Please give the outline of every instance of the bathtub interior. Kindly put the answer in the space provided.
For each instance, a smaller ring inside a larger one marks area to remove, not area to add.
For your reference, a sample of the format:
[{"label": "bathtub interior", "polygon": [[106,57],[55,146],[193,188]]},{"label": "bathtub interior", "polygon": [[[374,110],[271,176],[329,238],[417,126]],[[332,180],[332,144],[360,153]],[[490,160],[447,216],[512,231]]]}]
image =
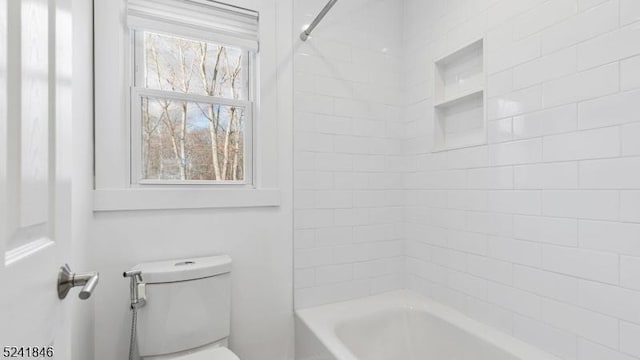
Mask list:
[{"label": "bathtub interior", "polygon": [[335,329],[337,337],[358,359],[367,360],[387,360],[394,359],[413,360],[436,359],[465,360],[517,360],[518,358],[464,330],[446,321],[422,311],[417,311],[407,308],[398,308],[383,311],[337,324]]}]

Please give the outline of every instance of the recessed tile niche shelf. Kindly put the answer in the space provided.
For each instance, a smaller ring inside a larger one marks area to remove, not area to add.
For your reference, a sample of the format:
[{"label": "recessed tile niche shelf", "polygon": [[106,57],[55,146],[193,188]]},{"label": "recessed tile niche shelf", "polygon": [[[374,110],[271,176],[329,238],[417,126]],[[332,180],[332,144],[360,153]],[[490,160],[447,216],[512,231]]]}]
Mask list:
[{"label": "recessed tile niche shelf", "polygon": [[434,120],[435,132],[434,150],[439,151],[485,144],[487,140],[485,102],[485,81],[483,40],[480,39],[446,56],[435,62]]}]

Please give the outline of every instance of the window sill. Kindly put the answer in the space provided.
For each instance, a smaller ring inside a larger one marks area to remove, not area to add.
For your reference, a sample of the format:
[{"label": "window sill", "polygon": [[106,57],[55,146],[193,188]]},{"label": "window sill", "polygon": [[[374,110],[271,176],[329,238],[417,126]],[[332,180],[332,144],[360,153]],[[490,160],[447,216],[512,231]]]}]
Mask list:
[{"label": "window sill", "polygon": [[94,212],[155,210],[182,209],[238,208],[267,207],[276,207],[280,205],[280,191],[275,189],[238,189],[234,190],[224,189],[117,189],[113,190],[94,190]]}]

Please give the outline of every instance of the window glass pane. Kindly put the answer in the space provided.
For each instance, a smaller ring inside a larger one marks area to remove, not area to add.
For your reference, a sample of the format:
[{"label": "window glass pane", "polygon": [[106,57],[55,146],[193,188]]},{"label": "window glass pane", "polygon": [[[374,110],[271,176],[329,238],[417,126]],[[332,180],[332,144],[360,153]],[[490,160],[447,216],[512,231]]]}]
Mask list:
[{"label": "window glass pane", "polygon": [[142,178],[149,180],[199,180],[244,182],[245,178],[244,133],[245,109],[241,107],[180,101],[145,97],[142,101]]},{"label": "window glass pane", "polygon": [[249,52],[239,48],[202,41],[192,40],[149,32],[143,32],[144,52],[144,71],[137,78],[144,83],[136,85],[146,88],[243,100],[249,100],[248,88],[249,82],[248,70],[249,66]]}]

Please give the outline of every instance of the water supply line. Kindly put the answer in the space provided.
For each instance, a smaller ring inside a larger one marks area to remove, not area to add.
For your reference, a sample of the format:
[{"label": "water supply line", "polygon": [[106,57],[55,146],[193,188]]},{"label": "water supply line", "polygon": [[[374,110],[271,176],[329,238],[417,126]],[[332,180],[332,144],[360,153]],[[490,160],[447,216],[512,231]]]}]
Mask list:
[{"label": "water supply line", "polygon": [[134,360],[135,348],[136,341],[135,341],[137,322],[137,312],[138,308],[143,307],[146,303],[146,295],[145,288],[146,284],[143,282],[141,270],[132,270],[123,273],[123,277],[130,277],[130,292],[131,302],[130,307],[132,311],[132,318],[129,353],[129,360]]}]

